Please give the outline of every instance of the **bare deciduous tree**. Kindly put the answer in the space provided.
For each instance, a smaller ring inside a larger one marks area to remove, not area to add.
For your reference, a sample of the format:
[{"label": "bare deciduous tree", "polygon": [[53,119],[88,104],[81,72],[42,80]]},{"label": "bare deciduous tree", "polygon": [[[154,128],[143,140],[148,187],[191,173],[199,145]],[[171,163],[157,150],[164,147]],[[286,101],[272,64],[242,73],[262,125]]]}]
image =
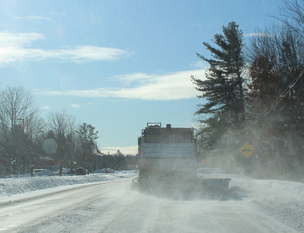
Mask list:
[{"label": "bare deciduous tree", "polygon": [[43,126],[38,114],[38,107],[35,105],[33,97],[30,92],[21,87],[8,87],[1,91],[0,100],[0,130],[1,134],[0,145],[3,159],[6,161],[10,168],[12,173],[23,172],[26,170],[31,163],[34,155],[34,147],[32,139],[34,134]]},{"label": "bare deciduous tree", "polygon": [[75,137],[76,126],[74,117],[66,114],[64,110],[60,112],[50,113],[48,120],[48,132],[47,136],[55,139],[57,146],[57,150],[54,155],[55,159],[59,165],[60,169],[60,174],[62,174],[62,170],[63,166],[70,166],[73,161],[73,156],[75,149]]},{"label": "bare deciduous tree", "polygon": [[289,28],[291,29],[302,37],[303,37],[304,27],[304,0],[283,0],[284,6],[280,8],[281,12],[280,15],[281,17],[276,19],[282,22]]}]

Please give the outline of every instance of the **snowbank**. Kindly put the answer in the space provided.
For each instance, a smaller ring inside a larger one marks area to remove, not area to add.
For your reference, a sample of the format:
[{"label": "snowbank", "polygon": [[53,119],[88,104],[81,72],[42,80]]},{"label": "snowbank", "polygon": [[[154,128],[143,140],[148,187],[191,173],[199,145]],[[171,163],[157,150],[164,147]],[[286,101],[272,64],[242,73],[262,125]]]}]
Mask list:
[{"label": "snowbank", "polygon": [[277,180],[264,180],[254,179],[246,177],[240,177],[236,176],[232,178],[230,185],[243,189],[245,193],[244,200],[248,200],[253,206],[266,214],[275,218],[289,226],[295,229],[299,232],[304,232],[304,183],[298,182],[285,181]]},{"label": "snowbank", "polygon": [[18,194],[24,193],[50,188],[61,186],[65,186],[79,184],[83,184],[95,182],[104,182],[113,181],[121,179],[130,178],[137,176],[138,172],[136,171],[118,171],[114,173],[105,174],[105,173],[92,174],[81,176],[72,175],[60,176],[50,176],[18,177],[12,177],[4,178],[0,179],[0,198],[6,197]]},{"label": "snowbank", "polygon": [[282,198],[300,200],[304,200],[304,183],[287,181],[275,180],[265,180],[255,179],[247,177],[235,176],[234,174],[230,183],[230,187],[234,186],[239,187],[245,190],[255,196],[257,195],[260,196],[274,198]]}]

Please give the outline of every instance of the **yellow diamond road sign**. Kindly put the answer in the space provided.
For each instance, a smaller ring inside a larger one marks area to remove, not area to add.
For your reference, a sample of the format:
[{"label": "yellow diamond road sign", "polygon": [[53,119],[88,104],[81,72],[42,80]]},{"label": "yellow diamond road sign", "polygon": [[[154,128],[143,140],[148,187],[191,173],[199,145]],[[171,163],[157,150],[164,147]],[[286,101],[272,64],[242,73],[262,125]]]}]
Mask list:
[{"label": "yellow diamond road sign", "polygon": [[245,156],[244,157],[248,158],[250,157],[253,152],[254,154],[255,149],[248,143],[247,142],[239,149],[240,153],[241,153]]}]

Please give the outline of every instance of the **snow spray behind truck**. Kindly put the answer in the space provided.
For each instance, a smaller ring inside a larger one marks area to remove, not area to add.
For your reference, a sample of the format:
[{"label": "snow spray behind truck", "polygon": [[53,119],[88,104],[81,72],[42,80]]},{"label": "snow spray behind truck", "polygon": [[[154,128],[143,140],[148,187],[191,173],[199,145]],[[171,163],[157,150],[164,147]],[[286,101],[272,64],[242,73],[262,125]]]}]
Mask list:
[{"label": "snow spray behind truck", "polygon": [[172,193],[172,192],[189,193],[202,192],[203,190],[208,191],[228,189],[230,178],[212,179],[203,179],[197,177],[197,143],[194,134],[194,128],[172,128],[170,124],[167,124],[166,127],[161,127],[161,123],[147,123],[147,127],[142,130],[142,135],[138,138],[139,162],[139,170],[138,185],[139,191],[153,193],[163,192]]}]

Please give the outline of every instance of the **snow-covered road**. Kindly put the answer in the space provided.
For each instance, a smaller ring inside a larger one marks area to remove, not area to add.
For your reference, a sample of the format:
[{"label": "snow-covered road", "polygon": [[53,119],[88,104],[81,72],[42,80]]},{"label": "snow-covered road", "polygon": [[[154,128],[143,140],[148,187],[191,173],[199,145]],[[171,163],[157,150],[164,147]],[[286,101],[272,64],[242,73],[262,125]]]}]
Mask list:
[{"label": "snow-covered road", "polygon": [[[277,232],[304,232],[304,190],[303,183],[269,180],[259,180],[243,177],[233,176],[230,184],[240,189],[241,199],[233,199],[224,201],[216,200],[173,200],[141,194],[136,191],[131,190],[131,179],[116,179],[116,181],[91,183],[53,188],[11,196],[3,195],[0,204],[0,232],[133,232],[222,232]],[[0,179],[0,183],[4,184],[6,179]]]}]

